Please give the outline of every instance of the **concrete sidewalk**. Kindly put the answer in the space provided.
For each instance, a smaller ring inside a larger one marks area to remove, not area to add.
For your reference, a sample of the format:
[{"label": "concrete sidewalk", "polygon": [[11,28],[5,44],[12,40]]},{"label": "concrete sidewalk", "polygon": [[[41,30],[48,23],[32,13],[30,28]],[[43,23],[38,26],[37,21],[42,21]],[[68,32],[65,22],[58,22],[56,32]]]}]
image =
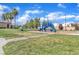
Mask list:
[{"label": "concrete sidewalk", "polygon": [[7,42],[5,38],[0,38],[0,55],[4,55],[3,47]]}]

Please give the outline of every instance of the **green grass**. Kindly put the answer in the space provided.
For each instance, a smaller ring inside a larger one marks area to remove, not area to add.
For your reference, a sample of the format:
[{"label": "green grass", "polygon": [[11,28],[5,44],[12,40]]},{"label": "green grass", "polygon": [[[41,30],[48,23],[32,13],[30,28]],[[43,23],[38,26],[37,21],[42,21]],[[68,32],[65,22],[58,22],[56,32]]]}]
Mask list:
[{"label": "green grass", "polygon": [[10,55],[27,55],[25,54],[30,55],[41,55],[39,54],[44,55],[74,55],[72,54],[76,55],[74,54],[79,54],[79,36],[75,36],[69,35],[70,36],[66,35],[49,35],[45,37],[43,37],[30,39],[22,41],[12,42],[9,43],[3,47],[4,49],[5,54]]},{"label": "green grass", "polygon": [[0,39],[1,37],[4,38],[8,39],[20,37],[25,37],[32,36],[41,35],[41,33],[34,33],[30,32],[25,29],[24,31],[20,31],[20,29],[0,29]]},{"label": "green grass", "polygon": [[2,37],[7,38],[20,36],[21,35],[14,34],[18,31],[17,30],[11,29],[0,29],[0,37]]},{"label": "green grass", "polygon": [[0,29],[0,37],[7,38],[12,38],[21,37],[24,36],[17,33],[24,33],[17,29]]}]

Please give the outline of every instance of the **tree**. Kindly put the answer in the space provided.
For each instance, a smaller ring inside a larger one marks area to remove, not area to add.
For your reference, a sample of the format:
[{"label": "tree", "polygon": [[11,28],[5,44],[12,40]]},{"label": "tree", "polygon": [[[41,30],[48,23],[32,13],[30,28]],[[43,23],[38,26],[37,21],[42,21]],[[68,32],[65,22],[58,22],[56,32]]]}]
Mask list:
[{"label": "tree", "polygon": [[8,20],[6,21],[11,22],[12,18],[13,20],[12,13],[8,12],[4,14],[3,15],[3,20]]},{"label": "tree", "polygon": [[[13,18],[11,13],[9,12],[6,13],[2,15],[4,21],[5,19],[7,22],[7,28],[9,28],[9,26]],[[12,27],[12,26],[11,25],[11,27]]]},{"label": "tree", "polygon": [[18,10],[15,8],[14,8],[11,13],[12,13],[12,17],[14,18],[15,24],[16,26],[16,15],[18,15]]},{"label": "tree", "polygon": [[59,24],[59,30],[63,30],[63,25],[61,24]]},{"label": "tree", "polygon": [[40,18],[35,18],[35,28],[37,29],[40,25]]},{"label": "tree", "polygon": [[[12,22],[12,19],[16,18],[17,13],[18,15],[18,10],[14,8],[11,12],[4,13],[2,16],[3,20],[9,21],[7,22],[10,23]],[[16,24],[16,19],[15,22]]]},{"label": "tree", "polygon": [[40,25],[40,18],[36,18],[34,19],[29,20],[31,21],[27,21],[27,23],[25,25],[26,28],[35,29],[37,29]]},{"label": "tree", "polygon": [[25,27],[30,29],[33,28],[34,28],[33,22],[32,18],[31,20],[26,22]]}]

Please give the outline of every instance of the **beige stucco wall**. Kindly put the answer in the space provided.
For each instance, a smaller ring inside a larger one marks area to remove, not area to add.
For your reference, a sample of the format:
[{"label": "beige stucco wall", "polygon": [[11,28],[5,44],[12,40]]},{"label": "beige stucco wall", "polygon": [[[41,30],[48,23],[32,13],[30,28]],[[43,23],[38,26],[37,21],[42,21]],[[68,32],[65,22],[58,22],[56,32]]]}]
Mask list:
[{"label": "beige stucco wall", "polygon": [[[66,27],[66,30],[75,30],[75,27]],[[65,30],[65,27],[62,29]]]},{"label": "beige stucco wall", "polygon": [[[66,26],[66,30],[76,30],[74,26],[73,28],[70,23],[68,28],[68,26]],[[55,25],[56,30],[59,30],[59,23],[56,27]],[[65,26],[63,26],[63,30],[65,30]]]},{"label": "beige stucco wall", "polygon": [[[7,25],[8,23],[4,22],[0,22],[0,27],[3,28],[7,28]],[[9,23],[9,29],[11,26],[11,24]]]}]

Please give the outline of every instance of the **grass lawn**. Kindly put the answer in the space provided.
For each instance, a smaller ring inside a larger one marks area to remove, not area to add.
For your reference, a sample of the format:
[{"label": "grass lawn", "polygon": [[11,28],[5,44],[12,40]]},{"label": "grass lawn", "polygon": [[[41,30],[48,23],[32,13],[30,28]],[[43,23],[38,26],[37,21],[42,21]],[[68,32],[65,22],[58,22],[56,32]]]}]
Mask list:
[{"label": "grass lawn", "polygon": [[3,47],[4,49],[5,54],[10,55],[8,54],[13,55],[27,55],[25,54],[30,55],[36,55],[40,54],[45,55],[51,55],[49,54],[54,55],[66,55],[79,54],[79,36],[75,36],[69,35],[70,36],[66,35],[58,35],[54,34],[56,35],[49,35],[45,37],[35,38],[22,41],[12,42],[9,43]]},{"label": "grass lawn", "polygon": [[26,30],[22,31],[21,31],[18,29],[0,29],[0,37],[10,39],[11,38],[24,37],[32,36],[36,35],[40,35],[42,33],[32,33]]},{"label": "grass lawn", "polygon": [[16,29],[0,29],[0,37],[7,38],[11,38],[20,37],[23,36],[15,33],[17,33],[21,32],[20,31]]}]

